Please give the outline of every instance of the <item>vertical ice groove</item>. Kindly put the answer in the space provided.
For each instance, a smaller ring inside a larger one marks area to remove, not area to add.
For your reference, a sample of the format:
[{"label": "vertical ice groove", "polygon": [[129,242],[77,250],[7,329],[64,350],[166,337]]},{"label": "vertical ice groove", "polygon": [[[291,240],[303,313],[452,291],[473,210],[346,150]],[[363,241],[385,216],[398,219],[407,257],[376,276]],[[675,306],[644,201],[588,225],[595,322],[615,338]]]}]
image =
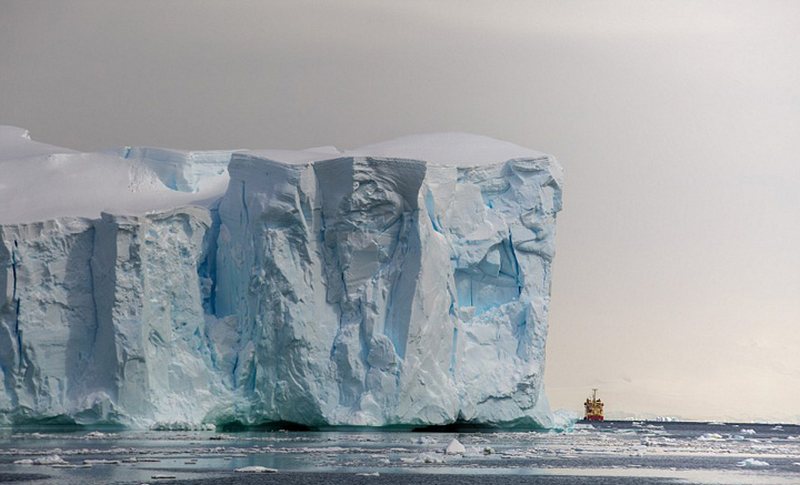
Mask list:
[{"label": "vertical ice groove", "polygon": [[20,328],[20,322],[21,300],[17,295],[18,283],[17,266],[18,262],[17,260],[18,242],[15,238],[11,252],[12,284],[12,300],[14,307],[14,333],[16,340],[16,345],[18,360],[18,366],[19,372],[22,372],[23,366],[23,351],[22,332]]},{"label": "vertical ice groove", "polygon": [[99,326],[98,307],[98,297],[95,284],[96,284],[96,279],[94,273],[94,268],[92,262],[96,249],[96,229],[93,224],[91,230],[92,236],[92,240],[90,258],[87,265],[89,280],[88,282],[91,295],[92,317],[92,326],[93,330],[92,335],[92,342],[96,343]]},{"label": "vertical ice groove", "polygon": [[241,222],[245,223],[249,222],[250,218],[249,215],[249,211],[246,198],[247,194],[246,193],[246,183],[245,180],[241,181],[241,201],[242,215],[243,219]]},{"label": "vertical ice groove", "polygon": [[450,358],[450,364],[449,371],[451,376],[455,376],[457,360],[457,351],[456,351],[458,343],[458,328],[455,324],[453,328],[452,344]]},{"label": "vertical ice groove", "polygon": [[524,284],[522,280],[523,277],[521,272],[519,263],[513,243],[513,235],[509,233],[507,244],[507,250],[510,254],[512,258],[514,269],[514,275],[516,283],[518,287],[518,295],[521,294],[523,285]]},{"label": "vertical ice groove", "polygon": [[211,225],[206,233],[202,246],[203,250],[201,263],[198,267],[198,273],[200,278],[204,309],[208,315],[216,315],[216,295],[217,275],[216,262],[220,224],[218,204],[216,204],[210,208],[209,212],[211,219]]},{"label": "vertical ice groove", "polygon": [[14,331],[16,338],[18,361],[18,367],[21,373],[23,367],[23,352],[22,337],[22,333],[20,329],[20,307],[21,303],[20,299],[14,299],[15,311],[15,318]]},{"label": "vertical ice groove", "polygon": [[17,301],[17,260],[16,253],[18,246],[17,240],[13,240],[13,247],[11,253],[11,263],[13,283],[12,284],[12,301]]}]

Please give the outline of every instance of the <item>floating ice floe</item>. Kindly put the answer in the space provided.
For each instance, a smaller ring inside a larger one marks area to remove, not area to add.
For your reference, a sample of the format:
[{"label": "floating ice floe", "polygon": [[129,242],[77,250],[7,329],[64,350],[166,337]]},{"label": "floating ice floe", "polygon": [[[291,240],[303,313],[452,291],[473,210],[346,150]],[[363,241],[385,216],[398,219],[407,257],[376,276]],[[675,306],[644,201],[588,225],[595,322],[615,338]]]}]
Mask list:
[{"label": "floating ice floe", "polygon": [[277,473],[278,471],[277,469],[260,466],[249,466],[245,467],[234,469],[234,472],[239,473]]},{"label": "floating ice floe", "polygon": [[706,433],[697,438],[698,441],[725,441],[725,439],[721,434],[715,433]]},{"label": "floating ice floe", "polygon": [[750,458],[737,462],[737,466],[741,467],[750,468],[760,468],[769,467],[770,465],[768,462]]},{"label": "floating ice floe", "polygon": [[59,455],[53,454],[54,455],[49,455],[32,459],[23,459],[17,460],[13,462],[14,464],[25,465],[63,465],[69,463],[62,459]]},{"label": "floating ice floe", "polygon": [[466,449],[463,444],[461,444],[458,440],[454,438],[447,446],[445,450],[445,454],[450,455],[455,455],[462,454],[466,453]]}]

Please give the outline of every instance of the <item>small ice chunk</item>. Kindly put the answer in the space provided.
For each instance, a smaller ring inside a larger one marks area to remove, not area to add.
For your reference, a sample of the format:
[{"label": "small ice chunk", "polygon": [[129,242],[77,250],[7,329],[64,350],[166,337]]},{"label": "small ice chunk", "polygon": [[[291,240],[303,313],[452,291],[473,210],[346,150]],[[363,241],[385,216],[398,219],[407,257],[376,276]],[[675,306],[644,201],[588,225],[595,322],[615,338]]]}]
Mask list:
[{"label": "small ice chunk", "polygon": [[233,471],[240,473],[277,473],[278,471],[277,469],[260,466],[248,466],[246,467],[238,468]]},{"label": "small ice chunk", "polygon": [[47,465],[64,464],[68,463],[58,455],[50,455],[35,459],[34,460],[34,464],[39,465]]},{"label": "small ice chunk", "polygon": [[356,473],[356,476],[373,477],[378,477],[380,476],[379,472],[373,472],[371,473]]},{"label": "small ice chunk", "polygon": [[467,451],[463,444],[461,444],[458,440],[454,438],[447,446],[445,450],[445,454],[450,455],[455,455],[460,454],[462,455]]},{"label": "small ice chunk", "polygon": [[768,462],[750,458],[737,462],[737,466],[741,467],[752,468],[762,468],[770,466]]},{"label": "small ice chunk", "polygon": [[23,459],[17,460],[13,462],[14,464],[31,465],[64,465],[69,463],[64,460],[58,455],[52,454],[54,455],[49,455],[32,459]]},{"label": "small ice chunk", "polygon": [[739,431],[743,434],[748,435],[755,435],[756,433],[757,432],[753,429],[742,429]]},{"label": "small ice chunk", "polygon": [[427,454],[422,454],[417,457],[413,462],[419,463],[430,464],[440,464],[445,462],[441,457],[426,453]]},{"label": "small ice chunk", "polygon": [[721,435],[717,433],[707,433],[697,438],[697,440],[702,441],[724,441],[724,437]]},{"label": "small ice chunk", "polygon": [[104,459],[86,459],[82,461],[84,462],[82,463],[92,465],[105,464],[112,465],[120,464],[121,462],[120,460]]}]

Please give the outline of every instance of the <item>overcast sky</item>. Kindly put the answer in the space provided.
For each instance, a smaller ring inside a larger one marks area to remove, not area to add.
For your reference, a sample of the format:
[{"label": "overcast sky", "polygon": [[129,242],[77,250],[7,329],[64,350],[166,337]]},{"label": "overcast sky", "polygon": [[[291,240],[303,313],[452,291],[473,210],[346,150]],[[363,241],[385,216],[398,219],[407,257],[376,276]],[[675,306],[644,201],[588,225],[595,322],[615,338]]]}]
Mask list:
[{"label": "overcast sky", "polygon": [[592,387],[599,387],[612,415],[654,414],[698,418],[800,420],[800,18],[800,1],[496,1],[272,1],[0,1],[0,123],[27,127],[38,141],[87,150],[122,145],[152,145],[185,148],[294,148],[332,144],[345,148],[416,132],[463,131],[488,135],[555,154],[566,169],[565,206],[559,217],[548,348],[547,390],[553,406],[577,410]]}]

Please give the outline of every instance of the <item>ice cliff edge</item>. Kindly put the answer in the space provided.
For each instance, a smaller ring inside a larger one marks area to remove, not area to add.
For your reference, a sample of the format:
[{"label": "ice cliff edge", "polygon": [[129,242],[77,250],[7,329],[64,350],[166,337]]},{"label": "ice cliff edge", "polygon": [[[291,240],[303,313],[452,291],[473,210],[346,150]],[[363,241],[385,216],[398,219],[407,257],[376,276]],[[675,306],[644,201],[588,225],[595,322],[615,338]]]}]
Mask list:
[{"label": "ice cliff edge", "polygon": [[100,153],[80,153],[32,141],[24,130],[0,126],[0,421],[8,424],[52,420],[89,424],[116,423],[139,427],[163,423],[243,423],[291,422],[307,425],[442,425],[458,421],[505,426],[554,426],[542,384],[556,213],[561,209],[561,171],[554,157],[490,138],[463,134],[414,135],[345,152],[329,147],[298,151],[276,150],[186,151],[131,147]]}]

